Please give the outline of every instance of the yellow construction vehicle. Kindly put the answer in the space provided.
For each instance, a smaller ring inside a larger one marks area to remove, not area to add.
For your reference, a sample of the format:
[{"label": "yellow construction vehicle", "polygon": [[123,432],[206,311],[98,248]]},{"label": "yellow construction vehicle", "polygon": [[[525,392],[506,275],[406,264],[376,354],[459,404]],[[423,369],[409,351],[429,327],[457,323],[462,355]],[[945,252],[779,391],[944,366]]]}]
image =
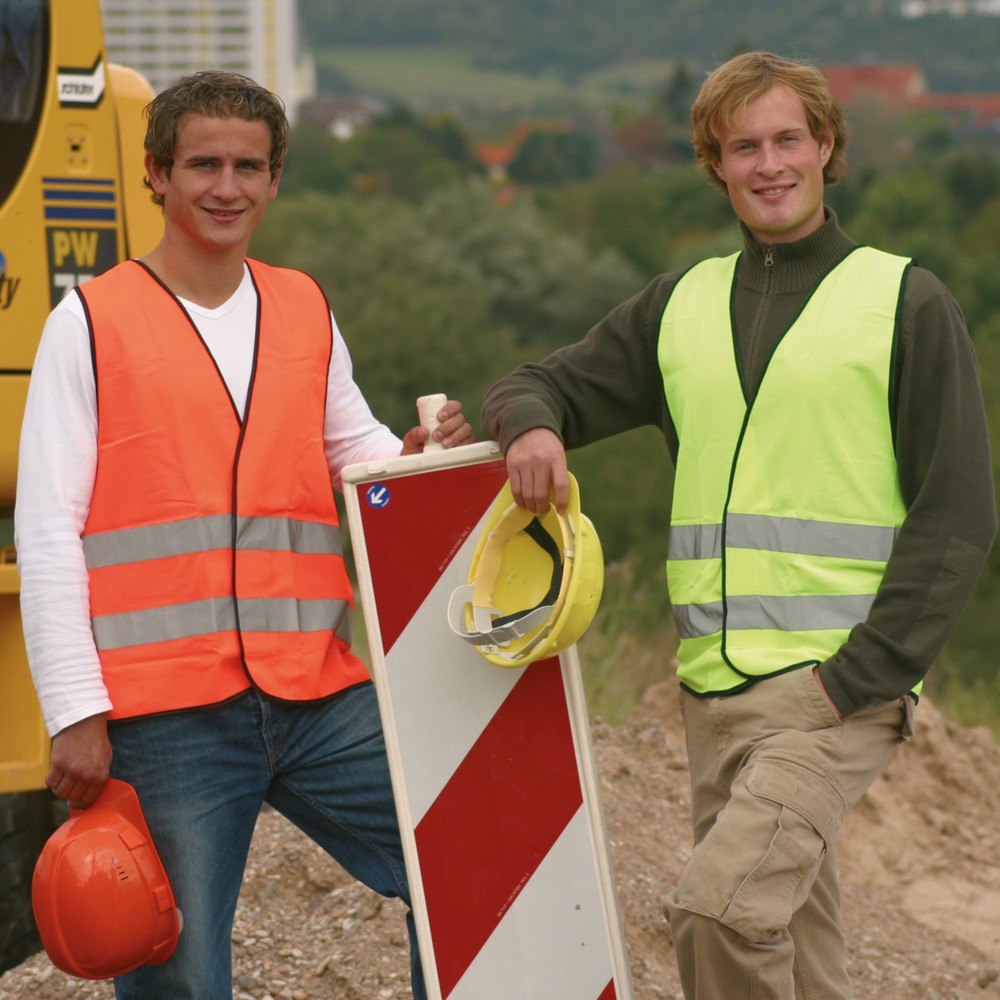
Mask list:
[{"label": "yellow construction vehicle", "polygon": [[139,256],[154,246],[162,230],[162,215],[143,186],[143,109],[154,93],[145,79],[133,70],[107,63],[99,0],[21,0],[0,5],[0,402],[0,972],[39,948],[30,909],[30,880],[36,854],[60,817],[53,809],[54,798],[44,787],[50,748],[30,678],[22,635],[13,522],[19,430],[33,358],[46,314],[74,286],[125,258]]}]

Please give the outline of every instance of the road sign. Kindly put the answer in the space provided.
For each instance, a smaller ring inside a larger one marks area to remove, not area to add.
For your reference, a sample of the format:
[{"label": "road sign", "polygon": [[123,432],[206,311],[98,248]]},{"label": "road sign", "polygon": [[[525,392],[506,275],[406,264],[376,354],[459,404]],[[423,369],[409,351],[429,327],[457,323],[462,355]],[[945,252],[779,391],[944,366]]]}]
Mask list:
[{"label": "road sign", "polygon": [[446,615],[452,591],[466,583],[473,552],[492,506],[507,478],[497,445],[485,442],[455,449],[347,467],[343,473],[344,493],[375,682],[386,738],[429,997],[435,1000],[629,1000],[633,997],[621,919],[601,809],[586,707],[575,648],[517,670],[490,663],[451,630]]}]

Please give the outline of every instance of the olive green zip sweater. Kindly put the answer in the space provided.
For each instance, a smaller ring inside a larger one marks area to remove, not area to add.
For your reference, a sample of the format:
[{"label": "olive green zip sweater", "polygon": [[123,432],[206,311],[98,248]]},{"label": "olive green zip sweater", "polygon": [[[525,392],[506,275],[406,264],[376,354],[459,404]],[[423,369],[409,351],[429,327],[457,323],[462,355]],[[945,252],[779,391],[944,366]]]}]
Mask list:
[{"label": "olive green zip sweater", "polygon": [[[903,695],[925,677],[968,601],[996,532],[996,513],[987,427],[974,354],[959,307],[945,287],[929,272],[914,266],[906,277],[891,383],[891,403],[898,471],[907,514],[869,617],[853,629],[847,642],[819,668],[829,695],[844,714]],[[660,427],[672,459],[677,455],[677,436],[665,399],[656,353],[662,313],[682,270],[656,277],[642,292],[617,307],[581,340],[536,363],[525,364],[491,388],[484,399],[480,421],[482,434],[497,439],[504,451],[518,435],[538,426],[554,430],[569,450],[645,424]],[[830,211],[824,226],[799,242],[766,246],[755,241],[744,228],[745,249],[739,263],[733,308],[742,379],[749,398],[756,392],[774,348],[822,277],[856,245],[844,234]]]}]

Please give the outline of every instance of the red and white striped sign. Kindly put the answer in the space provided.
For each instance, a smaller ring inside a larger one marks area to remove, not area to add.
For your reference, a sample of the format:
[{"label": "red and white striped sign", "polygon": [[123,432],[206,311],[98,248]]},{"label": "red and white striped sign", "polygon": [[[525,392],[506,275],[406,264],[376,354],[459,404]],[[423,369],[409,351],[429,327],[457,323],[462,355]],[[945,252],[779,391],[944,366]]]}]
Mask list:
[{"label": "red and white striped sign", "polygon": [[630,1000],[632,993],[625,944],[597,788],[588,721],[575,649],[517,670],[493,666],[451,630],[446,616],[452,590],[465,583],[477,541],[507,474],[496,445],[488,442],[447,451],[352,466],[344,471],[344,492],[375,679],[386,737],[429,996],[438,1000]]}]

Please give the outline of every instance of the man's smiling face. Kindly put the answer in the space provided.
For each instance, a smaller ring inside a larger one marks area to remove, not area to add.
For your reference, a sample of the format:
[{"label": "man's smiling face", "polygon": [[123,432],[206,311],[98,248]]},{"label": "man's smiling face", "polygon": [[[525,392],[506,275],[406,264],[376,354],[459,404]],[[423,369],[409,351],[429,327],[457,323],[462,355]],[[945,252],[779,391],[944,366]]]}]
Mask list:
[{"label": "man's smiling face", "polygon": [[249,121],[234,117],[223,118],[189,114],[182,119],[178,129],[172,165],[169,169],[160,166],[147,154],[146,167],[153,190],[164,198],[164,212],[170,238],[184,244],[189,253],[199,254],[231,251],[244,254],[251,235],[277,191],[279,176],[272,176],[269,164],[271,137],[266,123],[261,120]]},{"label": "man's smiling face", "polygon": [[826,136],[818,141],[810,132],[804,105],[796,93],[784,84],[777,84],[765,94],[751,102],[719,131],[720,159],[714,166],[717,175],[726,185],[733,208],[757,240],[766,243],[792,242],[810,234],[823,224],[824,168],[833,150],[833,136]]}]

